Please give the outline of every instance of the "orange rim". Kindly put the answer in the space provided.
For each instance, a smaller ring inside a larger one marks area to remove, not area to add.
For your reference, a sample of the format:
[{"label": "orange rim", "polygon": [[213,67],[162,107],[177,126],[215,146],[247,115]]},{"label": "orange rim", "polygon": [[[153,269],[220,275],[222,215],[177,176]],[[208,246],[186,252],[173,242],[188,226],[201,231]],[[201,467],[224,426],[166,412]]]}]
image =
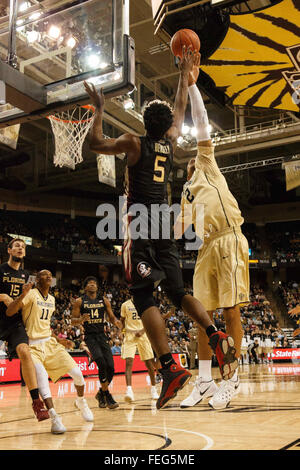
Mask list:
[{"label": "orange rim", "polygon": [[[89,122],[92,118],[93,117],[87,118],[89,119],[77,120],[68,120],[62,119],[54,115],[45,116],[49,119],[52,119],[60,122],[69,123],[80,123]],[[83,108],[88,109],[94,112],[95,109],[94,106],[90,105],[83,105],[79,107]]]}]

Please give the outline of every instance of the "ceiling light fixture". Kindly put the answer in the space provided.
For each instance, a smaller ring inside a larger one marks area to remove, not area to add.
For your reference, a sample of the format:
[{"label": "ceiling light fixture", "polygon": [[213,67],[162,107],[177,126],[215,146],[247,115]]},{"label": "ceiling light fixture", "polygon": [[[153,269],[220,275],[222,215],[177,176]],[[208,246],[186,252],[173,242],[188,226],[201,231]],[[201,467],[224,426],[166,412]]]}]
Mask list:
[{"label": "ceiling light fixture", "polygon": [[48,35],[53,39],[58,39],[60,35],[61,30],[60,29],[60,28],[54,25],[50,26],[50,27],[48,31]]},{"label": "ceiling light fixture", "polygon": [[26,1],[22,3],[19,8],[19,11],[22,12],[26,11],[31,5],[30,2]]}]

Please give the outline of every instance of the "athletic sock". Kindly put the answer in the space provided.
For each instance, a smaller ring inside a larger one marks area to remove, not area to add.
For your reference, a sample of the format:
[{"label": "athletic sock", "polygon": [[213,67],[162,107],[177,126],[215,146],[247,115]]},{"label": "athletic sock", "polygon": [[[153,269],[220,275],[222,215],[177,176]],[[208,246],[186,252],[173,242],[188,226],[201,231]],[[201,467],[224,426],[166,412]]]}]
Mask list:
[{"label": "athletic sock", "polygon": [[234,382],[236,382],[238,379],[238,369],[236,369],[234,373],[234,374],[230,380]]},{"label": "athletic sock", "polygon": [[212,375],[211,371],[212,365],[212,361],[210,360],[199,360],[199,368],[198,377],[203,379],[203,381],[207,382],[212,380]]},{"label": "athletic sock", "polygon": [[216,327],[214,325],[210,325],[206,330],[206,333],[209,338],[210,336],[218,331]]},{"label": "athletic sock", "polygon": [[171,365],[172,364],[176,362],[174,360],[171,353],[167,353],[159,357],[160,362],[163,369],[168,369]]},{"label": "athletic sock", "polygon": [[33,401],[34,400],[39,399],[39,392],[37,387],[36,389],[34,389],[30,390],[30,394]]},{"label": "athletic sock", "polygon": [[48,411],[52,420],[53,419],[57,416],[57,414],[54,408],[49,409]]}]

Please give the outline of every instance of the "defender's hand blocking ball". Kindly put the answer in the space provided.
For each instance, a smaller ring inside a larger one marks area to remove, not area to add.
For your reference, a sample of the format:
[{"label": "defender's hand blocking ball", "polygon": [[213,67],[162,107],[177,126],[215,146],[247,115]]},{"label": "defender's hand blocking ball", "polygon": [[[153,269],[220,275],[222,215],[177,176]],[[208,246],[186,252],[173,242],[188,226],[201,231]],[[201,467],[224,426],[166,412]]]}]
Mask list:
[{"label": "defender's hand blocking ball", "polygon": [[174,56],[182,58],[183,54],[183,46],[184,46],[198,52],[200,51],[200,40],[197,34],[193,30],[189,29],[181,29],[176,32],[171,39],[170,46],[172,52]]},{"label": "defender's hand blocking ball", "polygon": [[185,51],[189,48],[194,52],[197,51],[197,60],[192,70],[189,75],[189,79],[188,86],[190,86],[197,82],[199,74],[200,59],[201,57],[199,50],[200,50],[200,40],[197,34],[193,30],[187,29],[181,29],[174,34],[171,40],[170,45],[173,55],[182,59]]}]

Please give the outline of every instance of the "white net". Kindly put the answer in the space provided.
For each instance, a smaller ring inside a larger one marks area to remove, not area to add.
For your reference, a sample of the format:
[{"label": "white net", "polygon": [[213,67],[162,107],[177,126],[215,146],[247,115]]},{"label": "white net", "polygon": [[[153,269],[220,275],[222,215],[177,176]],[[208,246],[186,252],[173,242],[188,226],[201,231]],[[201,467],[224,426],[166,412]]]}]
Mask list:
[{"label": "white net", "polygon": [[67,167],[74,170],[76,165],[83,161],[82,152],[83,143],[92,124],[94,116],[92,107],[79,107],[65,111],[48,116],[50,121],[55,140],[54,165],[61,167]]}]

